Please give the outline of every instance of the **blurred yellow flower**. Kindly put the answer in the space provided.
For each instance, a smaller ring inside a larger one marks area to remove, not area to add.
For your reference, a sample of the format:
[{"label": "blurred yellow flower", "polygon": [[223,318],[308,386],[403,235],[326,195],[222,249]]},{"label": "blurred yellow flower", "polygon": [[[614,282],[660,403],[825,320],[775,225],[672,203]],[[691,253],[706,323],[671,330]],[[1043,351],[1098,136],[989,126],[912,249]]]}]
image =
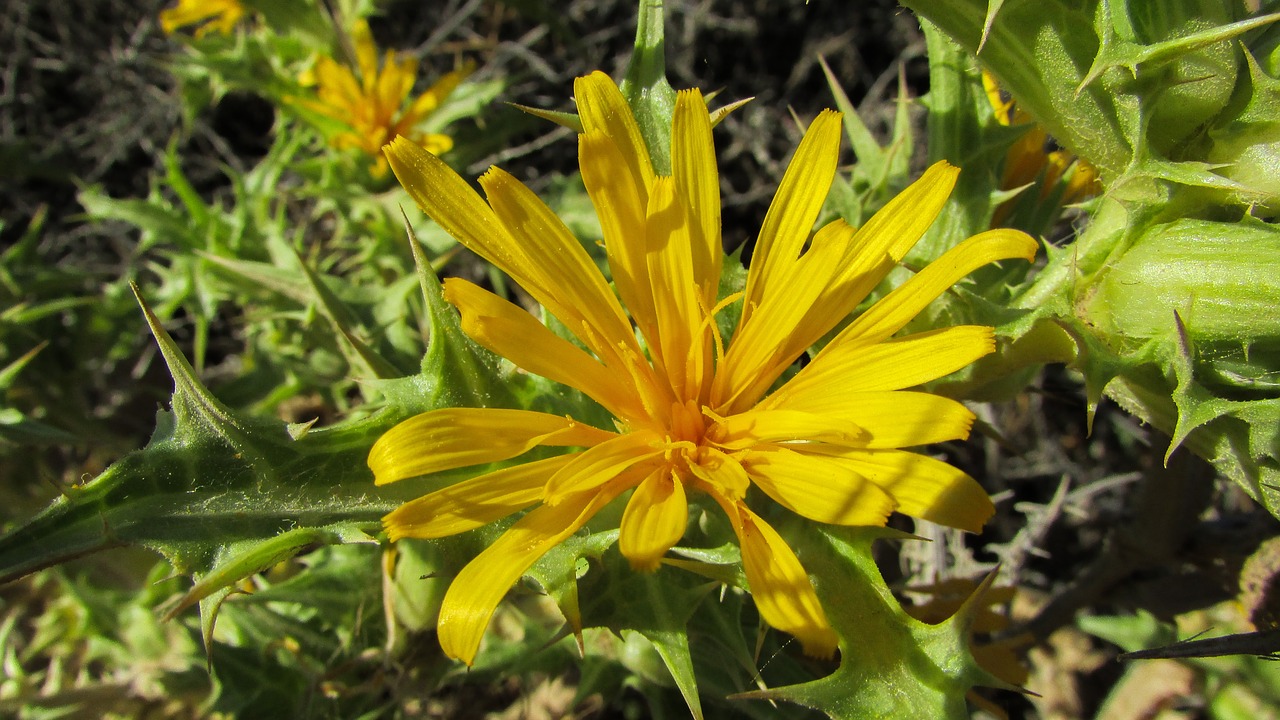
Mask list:
[{"label": "blurred yellow flower", "polygon": [[418,60],[387,50],[380,67],[378,53],[367,23],[361,19],[352,29],[351,36],[356,62],[355,69],[327,57],[319,57],[312,71],[304,78],[316,84],[316,97],[297,100],[301,106],[345,125],[349,129],[330,136],[330,144],[339,149],[356,148],[376,159],[375,175],[386,173],[387,163],[381,148],[396,136],[406,137],[436,155],[452,149],[453,141],[449,135],[419,132],[416,128],[436,110],[470,72],[470,68],[463,68],[446,74],[427,90],[407,104],[417,77]]},{"label": "blurred yellow flower", "polygon": [[176,6],[162,10],[159,17],[162,29],[167,34],[173,34],[178,28],[199,23],[201,25],[195,32],[196,37],[201,37],[211,31],[216,31],[223,34],[230,34],[236,25],[245,14],[246,10],[239,0],[178,0]]},{"label": "blurred yellow flower", "polygon": [[[974,415],[957,401],[906,389],[950,373],[993,351],[993,332],[989,327],[962,326],[889,339],[936,297],[978,266],[1002,259],[1034,256],[1036,243],[1018,230],[992,230],[962,242],[851,322],[790,379],[774,387],[805,351],[847,317],[914,244],[943,207],[959,171],[940,162],[858,230],[838,220],[809,236],[837,170],[841,115],[826,110],[813,121],[789,166],[760,230],[744,292],[718,299],[722,263],[719,184],[708,109],[698,89],[678,93],[671,136],[672,176],[656,176],[634,117],[614,82],[599,72],[576,81],[581,174],[601,222],[615,291],[571,232],[528,188],[497,167],[479,178],[488,202],[443,163],[408,140],[397,139],[386,149],[392,169],[419,206],[460,242],[509,274],[572,332],[587,350],[558,336],[520,307],[461,278],[447,279],[444,297],[459,309],[466,334],[527,372],[579,389],[614,415],[613,429],[596,428],[570,417],[516,409],[451,408],[427,412],[396,425],[376,443],[367,459],[378,484],[463,467],[505,461],[538,446],[585,448],[483,474],[406,503],[383,518],[391,540],[455,535],[532,508],[458,574],[445,595],[439,618],[439,639],[447,655],[472,663],[490,618],[505,593],[539,557],[584,526],[604,506],[630,490],[621,521],[618,548],[638,571],[653,571],[686,531],[689,496],[703,494],[721,507],[739,540],[745,573],[760,614],[772,626],[795,636],[809,655],[830,656],[838,644],[806,571],[783,539],[747,502],[751,486],[805,519],[842,525],[883,525],[892,510],[977,532],[994,509],[975,480],[943,462],[901,448],[967,437]],[[743,311],[727,348],[714,316],[739,300]]]},{"label": "blurred yellow flower", "polygon": [[[1050,149],[1056,146],[1046,132],[1024,111],[1017,108],[1013,99],[1003,94],[995,78],[984,70],[982,77],[985,90],[997,121],[1004,126],[1025,126],[1026,130],[1010,148],[1006,156],[1000,187],[1004,190],[1012,190],[1040,181],[1040,199],[1048,198],[1065,176],[1065,184],[1060,202],[1064,205],[1086,199],[1101,191],[1101,186],[1095,167],[1064,149]],[[1012,208],[1013,199],[999,206],[992,222],[992,227],[1001,224]]]}]

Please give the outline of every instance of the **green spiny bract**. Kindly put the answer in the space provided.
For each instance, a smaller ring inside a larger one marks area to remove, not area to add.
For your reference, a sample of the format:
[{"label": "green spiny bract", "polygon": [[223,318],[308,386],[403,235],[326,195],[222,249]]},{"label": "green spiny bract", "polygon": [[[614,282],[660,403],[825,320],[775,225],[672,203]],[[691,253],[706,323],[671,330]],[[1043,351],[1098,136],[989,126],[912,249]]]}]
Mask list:
[{"label": "green spiny bract", "polygon": [[1280,422],[1280,365],[1274,359],[1280,336],[1274,309],[1280,304],[1280,231],[1260,220],[1280,212],[1280,92],[1279,15],[1248,15],[1242,2],[1209,0],[1094,0],[1080,4],[1061,1],[905,0],[906,4],[966,48],[1058,142],[1098,168],[1106,191],[1078,241],[1049,253],[1049,263],[1013,303],[1029,312],[1009,339],[1015,345],[1039,342],[1029,332],[1052,323],[1068,331],[1076,345],[1074,364],[1085,376],[1091,409],[1104,393],[1128,410],[1172,436],[1171,450],[1181,444],[1212,461],[1277,515],[1280,504],[1272,488],[1280,484],[1277,441]]}]

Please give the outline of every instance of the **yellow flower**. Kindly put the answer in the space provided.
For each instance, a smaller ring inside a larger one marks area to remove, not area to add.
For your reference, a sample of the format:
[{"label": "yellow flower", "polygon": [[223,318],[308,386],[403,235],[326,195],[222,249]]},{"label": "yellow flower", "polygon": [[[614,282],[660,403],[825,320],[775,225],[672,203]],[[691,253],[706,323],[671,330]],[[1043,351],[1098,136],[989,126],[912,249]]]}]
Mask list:
[{"label": "yellow flower", "polygon": [[[1061,200],[1061,204],[1070,204],[1095,195],[1102,189],[1095,167],[1064,149],[1050,149],[1054,144],[1046,132],[1024,111],[1018,109],[1012,99],[1002,93],[993,75],[983,71],[983,84],[997,122],[1004,126],[1026,126],[1026,130],[1010,148],[1006,156],[1000,186],[1002,190],[1010,190],[1023,187],[1040,180],[1040,198],[1046,199],[1063,178],[1069,174]],[[997,209],[992,225],[999,225],[1011,210],[1013,201],[1009,200]]]},{"label": "yellow flower", "polygon": [[176,6],[162,10],[159,17],[163,31],[167,34],[173,34],[178,28],[199,23],[201,26],[195,31],[196,37],[201,37],[214,30],[223,34],[230,34],[246,12],[244,6],[237,0],[178,0]]},{"label": "yellow flower", "polygon": [[330,137],[330,144],[339,149],[356,148],[376,159],[375,174],[384,174],[387,166],[381,147],[397,136],[403,136],[421,145],[436,155],[452,149],[453,142],[449,135],[419,132],[415,129],[443,103],[471,70],[465,68],[448,73],[406,106],[417,77],[418,61],[411,57],[400,57],[389,49],[379,67],[378,52],[366,21],[360,20],[352,29],[351,37],[357,64],[354,69],[327,57],[319,57],[311,74],[317,86],[316,98],[299,100],[302,106],[345,125],[350,129]]},{"label": "yellow flower", "polygon": [[[587,350],[556,335],[518,306],[460,278],[445,281],[445,298],[459,309],[466,334],[526,371],[581,390],[614,415],[614,429],[597,428],[568,417],[523,410],[462,408],[434,410],[402,422],[377,441],[368,459],[377,484],[515,457],[537,446],[586,448],[490,472],[408,502],[383,518],[390,538],[443,538],[533,508],[460,572],[445,596],[439,618],[439,639],[446,654],[471,664],[495,607],[515,581],[545,552],[582,528],[603,506],[629,491],[617,545],[637,570],[653,570],[686,531],[689,495],[704,494],[722,508],[738,537],[745,573],[757,606],[767,623],[797,637],[810,655],[829,656],[838,644],[805,569],[777,532],[747,504],[751,485],[794,513],[815,521],[844,525],[883,525],[892,510],[977,532],[994,509],[976,481],[943,462],[899,448],[967,437],[974,416],[960,402],[906,389],[955,371],[994,349],[990,327],[963,326],[889,339],[931,301],[973,269],[998,259],[1034,256],[1036,244],[1022,232],[998,229],[971,238],[937,260],[845,327],[811,362],[779,387],[773,387],[803,353],[850,314],[930,225],[950,193],[957,170],[940,162],[859,230],[837,220],[809,236],[837,168],[841,115],[826,110],[812,123],[788,168],[760,232],[744,292],[717,302],[722,260],[719,184],[708,111],[699,90],[678,93],[671,138],[672,176],[656,176],[635,120],[615,84],[601,72],[577,80],[575,94],[584,132],[579,136],[580,171],[600,219],[616,292],[566,226],[520,182],[496,167],[479,179],[488,203],[439,159],[400,138],[386,149],[393,171],[424,211],[466,246],[505,271],[569,329]],[[742,316],[727,348],[718,331],[715,313],[740,299]]]}]

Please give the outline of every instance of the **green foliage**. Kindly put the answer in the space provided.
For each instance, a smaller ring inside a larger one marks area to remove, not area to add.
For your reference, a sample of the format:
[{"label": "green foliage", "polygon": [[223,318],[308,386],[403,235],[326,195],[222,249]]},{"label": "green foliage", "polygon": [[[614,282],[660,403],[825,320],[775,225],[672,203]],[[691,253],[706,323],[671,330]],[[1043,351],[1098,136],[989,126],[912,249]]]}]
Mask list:
[{"label": "green foliage", "polygon": [[1106,190],[1085,230],[1071,246],[1053,252],[1033,284],[1015,293],[1010,304],[1026,313],[1010,330],[1014,346],[1024,345],[1027,360],[1070,360],[1085,374],[1092,410],[1104,392],[1129,411],[1173,436],[1170,452],[1182,443],[1216,465],[1274,513],[1279,513],[1276,430],[1280,425],[1272,354],[1278,338],[1270,310],[1276,299],[1273,276],[1267,269],[1275,238],[1272,228],[1256,219],[1273,213],[1273,134],[1278,81],[1253,54],[1273,46],[1275,15],[1247,16],[1241,4],[1195,0],[1078,3],[962,0],[907,0],[907,4],[976,58],[1056,140],[1098,168]]}]

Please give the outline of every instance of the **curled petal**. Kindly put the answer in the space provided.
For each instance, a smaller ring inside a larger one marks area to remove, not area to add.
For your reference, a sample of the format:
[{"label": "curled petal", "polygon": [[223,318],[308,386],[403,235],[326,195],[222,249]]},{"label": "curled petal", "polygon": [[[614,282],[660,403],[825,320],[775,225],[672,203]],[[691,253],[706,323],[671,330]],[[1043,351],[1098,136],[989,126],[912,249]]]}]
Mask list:
[{"label": "curled petal", "polygon": [[619,170],[630,174],[637,187],[644,188],[646,194],[655,177],[646,145],[630,108],[617,86],[607,74],[596,70],[589,75],[575,79],[574,94],[583,128],[586,133],[601,132],[611,140],[621,153],[623,164]]},{"label": "curled petal", "polygon": [[664,451],[657,436],[650,432],[630,432],[613,438],[574,456],[573,460],[551,477],[545,488],[544,501],[553,505],[558,504],[565,498],[605,484],[642,463],[661,456]]},{"label": "curled petal", "polygon": [[448,408],[423,413],[402,422],[381,436],[371,449],[367,462],[375,477],[375,483],[380,485],[422,475],[474,465],[510,459],[539,445],[562,446],[593,446],[617,436],[566,417],[524,410],[473,408]]},{"label": "curled petal", "polygon": [[729,500],[713,495],[729,517],[739,539],[744,569],[756,605],[763,619],[771,626],[795,636],[800,642],[806,654],[817,657],[832,657],[837,646],[837,637],[822,609],[811,581],[793,551],[770,525],[750,511],[743,503]]},{"label": "curled petal", "polygon": [[629,500],[621,522],[618,542],[620,551],[637,571],[651,571],[657,569],[662,556],[682,538],[688,523],[688,505],[683,485],[679,479],[666,468],[660,468],[640,483]]}]

